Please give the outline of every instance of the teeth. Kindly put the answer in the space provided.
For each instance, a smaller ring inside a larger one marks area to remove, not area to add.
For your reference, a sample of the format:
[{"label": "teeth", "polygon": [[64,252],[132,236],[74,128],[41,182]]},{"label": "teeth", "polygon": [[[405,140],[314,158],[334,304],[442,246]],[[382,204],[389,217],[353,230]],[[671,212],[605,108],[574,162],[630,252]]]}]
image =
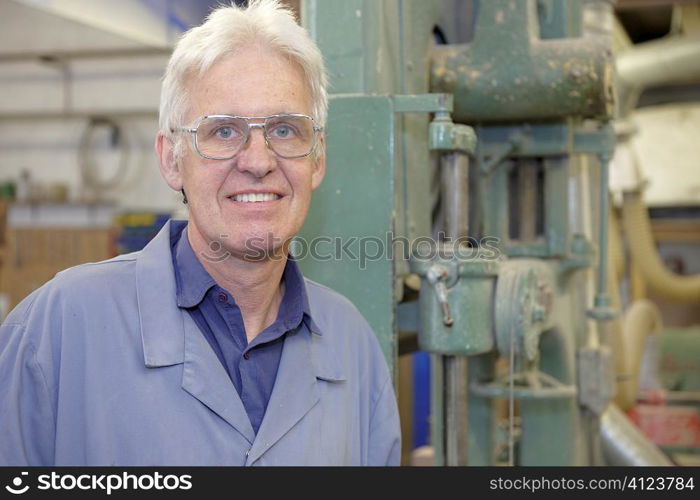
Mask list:
[{"label": "teeth", "polygon": [[234,201],[243,202],[256,202],[271,201],[279,199],[279,195],[272,193],[247,193],[233,196],[230,198]]}]

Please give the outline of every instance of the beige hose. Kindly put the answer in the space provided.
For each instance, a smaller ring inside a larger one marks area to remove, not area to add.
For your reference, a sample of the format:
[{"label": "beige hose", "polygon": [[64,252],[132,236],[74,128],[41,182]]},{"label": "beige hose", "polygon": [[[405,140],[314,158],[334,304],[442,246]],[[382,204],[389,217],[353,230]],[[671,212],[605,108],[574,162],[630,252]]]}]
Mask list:
[{"label": "beige hose", "polygon": [[662,326],[660,311],[654,303],[648,300],[641,300],[632,303],[625,313],[621,341],[616,357],[619,361],[618,366],[618,381],[615,401],[621,409],[626,410],[635,405],[637,397],[640,367],[648,336],[659,334]]},{"label": "beige hose", "polygon": [[[661,326],[661,318],[659,310],[656,305],[647,300],[633,301],[624,316],[624,320],[616,317],[606,325],[610,336],[610,342],[614,358],[617,381],[615,401],[620,408],[626,410],[634,405],[637,397],[640,366],[648,335],[660,333]],[[613,308],[617,310],[622,310],[619,288],[619,280],[624,272],[624,256],[619,234],[619,226],[616,214],[611,209],[609,223],[608,267],[611,271],[608,275],[608,290]]]},{"label": "beige hose", "polygon": [[639,264],[635,261],[632,261],[630,266],[629,277],[629,297],[630,301],[634,301],[643,299],[647,297],[646,291],[647,287],[643,274],[639,268]]},{"label": "beige hose", "polygon": [[691,302],[700,301],[700,275],[686,276],[679,276],[668,270],[658,256],[652,235],[647,210],[639,192],[629,192],[624,194],[623,215],[623,221],[630,252],[648,286],[660,295],[672,300]]}]

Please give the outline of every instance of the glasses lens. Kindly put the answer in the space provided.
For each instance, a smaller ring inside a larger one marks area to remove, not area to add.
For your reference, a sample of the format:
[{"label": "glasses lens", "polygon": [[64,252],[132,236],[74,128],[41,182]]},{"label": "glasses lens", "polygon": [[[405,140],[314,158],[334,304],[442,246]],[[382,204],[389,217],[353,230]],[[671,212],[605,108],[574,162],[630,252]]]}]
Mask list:
[{"label": "glasses lens", "polygon": [[246,139],[248,126],[244,120],[232,117],[207,117],[200,122],[197,128],[196,138],[197,142],[197,147],[202,154],[215,159],[225,159],[234,156],[238,151]]},{"label": "glasses lens", "polygon": [[310,117],[302,116],[288,116],[282,115],[280,116],[271,117],[266,120],[266,136],[268,143],[275,153],[282,157],[297,157],[304,156],[310,153],[314,145],[315,137],[315,132],[313,122]]}]

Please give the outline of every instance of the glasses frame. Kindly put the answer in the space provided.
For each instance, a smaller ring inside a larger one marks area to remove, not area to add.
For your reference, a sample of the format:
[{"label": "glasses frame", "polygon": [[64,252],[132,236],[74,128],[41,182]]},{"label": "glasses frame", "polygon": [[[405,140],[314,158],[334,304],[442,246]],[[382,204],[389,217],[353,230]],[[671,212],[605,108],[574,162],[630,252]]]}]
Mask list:
[{"label": "glasses frame", "polygon": [[[307,157],[314,153],[318,143],[318,136],[319,132],[323,131],[323,127],[318,126],[314,118],[308,115],[297,113],[281,113],[272,115],[255,117],[251,117],[221,114],[205,115],[197,118],[191,127],[176,127],[170,130],[174,133],[176,131],[192,133],[192,140],[195,151],[203,158],[213,160],[229,160],[236,156],[243,148],[250,138],[252,128],[261,128],[267,148],[281,158],[288,159],[293,159]],[[224,157],[216,157],[204,154],[199,148],[197,132],[200,125],[206,118],[225,118],[240,119],[246,122],[248,127],[246,137],[239,147],[232,155]],[[313,125],[313,143],[308,153],[300,155],[290,156],[284,156],[273,149],[268,141],[267,135],[266,124],[267,120],[273,118],[283,118],[285,117],[301,117],[310,119]],[[258,121],[255,123],[251,123],[252,120]]]}]

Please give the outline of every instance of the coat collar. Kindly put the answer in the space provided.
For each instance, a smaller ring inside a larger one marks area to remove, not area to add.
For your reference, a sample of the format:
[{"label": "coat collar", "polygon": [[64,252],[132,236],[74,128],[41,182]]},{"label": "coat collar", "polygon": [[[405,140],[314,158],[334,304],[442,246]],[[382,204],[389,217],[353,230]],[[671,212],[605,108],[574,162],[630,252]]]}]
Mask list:
[{"label": "coat collar", "polygon": [[331,335],[324,335],[314,322],[306,322],[286,338],[275,385],[260,429],[256,439],[239,396],[213,351],[187,312],[177,306],[175,281],[171,250],[172,238],[177,237],[185,223],[178,221],[169,221],[158,234],[138,255],[136,265],[137,299],[145,364],[149,369],[184,363],[182,387],[235,428],[253,445],[248,458],[251,463],[256,460],[304,416],[319,400],[318,379],[334,382],[346,379],[337,361],[341,357]]},{"label": "coat collar", "polygon": [[171,255],[171,233],[178,233],[182,229],[179,222],[168,221],[154,238],[138,255],[136,263],[136,285],[139,316],[145,363],[146,367],[158,367],[184,363],[184,336],[183,315],[176,302],[176,286]]}]

